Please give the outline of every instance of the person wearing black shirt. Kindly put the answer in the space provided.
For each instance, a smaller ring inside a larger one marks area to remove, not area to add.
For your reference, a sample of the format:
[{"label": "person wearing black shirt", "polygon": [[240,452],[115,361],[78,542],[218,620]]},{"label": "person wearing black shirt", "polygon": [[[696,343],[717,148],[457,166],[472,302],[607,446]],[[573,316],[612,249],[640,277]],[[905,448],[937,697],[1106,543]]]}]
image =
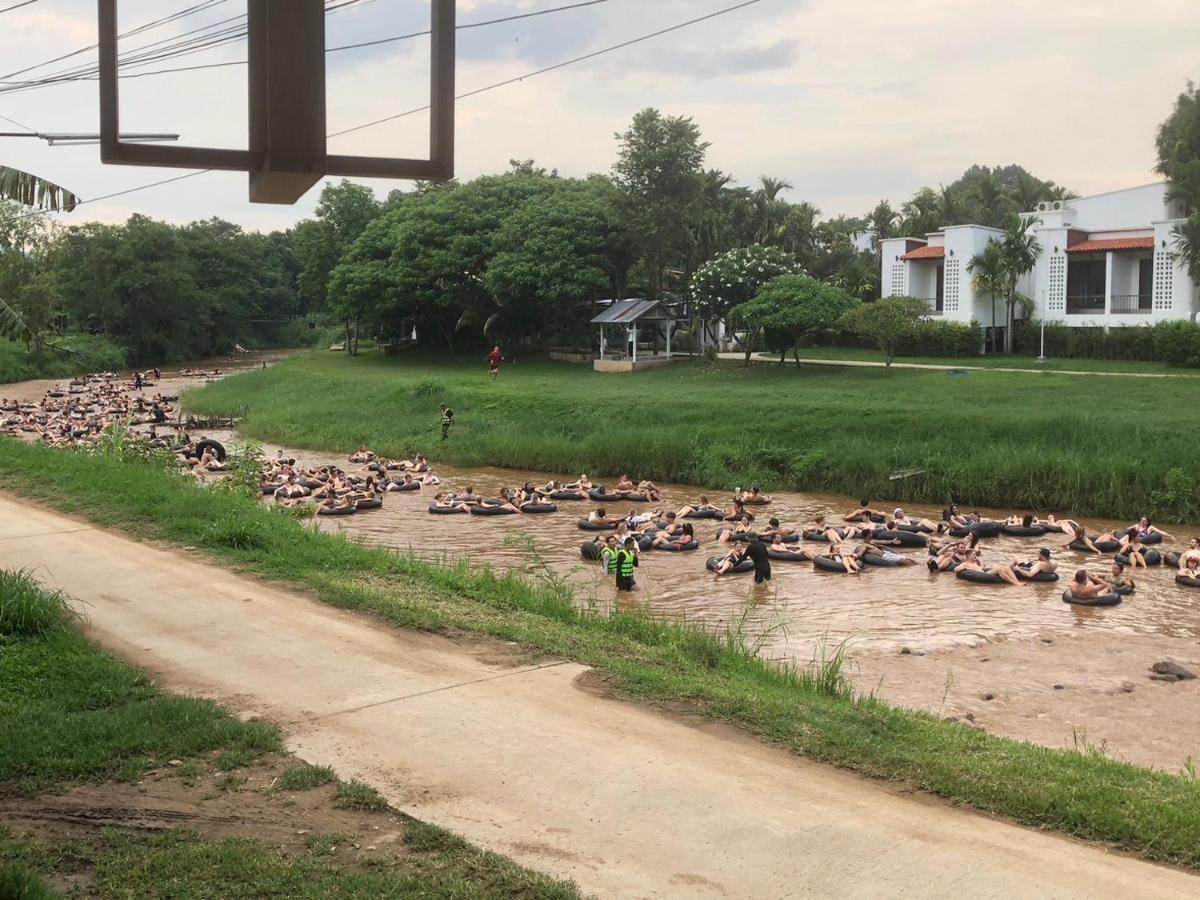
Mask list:
[{"label": "person wearing black shirt", "polygon": [[755,540],[749,542],[746,556],[754,562],[755,584],[761,584],[770,580],[772,576],[771,565],[767,546],[763,541]]}]

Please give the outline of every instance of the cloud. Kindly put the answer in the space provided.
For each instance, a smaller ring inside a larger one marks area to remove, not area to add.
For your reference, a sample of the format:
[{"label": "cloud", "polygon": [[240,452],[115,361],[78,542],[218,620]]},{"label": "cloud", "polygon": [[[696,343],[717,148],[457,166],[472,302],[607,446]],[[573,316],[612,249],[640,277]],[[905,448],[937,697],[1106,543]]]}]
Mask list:
[{"label": "cloud", "polygon": [[[1142,0],[1133,16],[1126,0],[1090,0],[1088,4],[1019,0],[996,4],[909,0],[900,8],[891,0],[767,0],[731,15],[460,102],[457,152],[461,177],[503,170],[510,158],[531,158],[571,176],[609,170],[616,155],[614,136],[646,105],[695,118],[711,146],[709,162],[748,184],[764,173],[795,183],[791,198],[810,200],[828,215],[860,213],[885,196],[898,205],[920,186],[950,182],[970,164],[1021,163],[1035,173],[1085,193],[1151,181],[1154,132],[1189,77],[1197,77],[1194,48],[1200,44],[1200,11],[1193,0]],[[733,0],[612,0],[594,7],[463,32],[457,82],[463,92],[721,9]],[[179,131],[192,141],[238,147],[245,133],[244,69],[217,70],[123,83],[125,126]],[[428,101],[428,40],[338,54],[329,71],[330,129],[365,123]],[[293,209],[249,206],[244,175],[205,176],[84,208],[69,219],[122,216],[132,209],[176,221],[220,215],[251,227],[283,227],[312,211],[317,192]],[[0,34],[0,69],[10,71],[94,41],[94,0],[55,0],[6,15]],[[92,148],[53,151],[33,142],[0,143],[0,161],[43,174],[90,197],[172,176],[173,171],[101,167]],[[0,97],[0,113],[47,130],[95,129],[95,84],[80,84]],[[349,43],[425,28],[428,0],[369,3],[330,18],[330,43]],[[428,118],[418,113],[335,141],[335,152],[404,156],[425,152]],[[459,0],[459,21],[468,22],[561,5],[566,0]],[[234,5],[144,36],[155,40],[241,11]],[[161,15],[159,2],[122,0],[122,14],[131,24]],[[231,47],[179,60],[189,64],[241,57],[243,48]]]}]

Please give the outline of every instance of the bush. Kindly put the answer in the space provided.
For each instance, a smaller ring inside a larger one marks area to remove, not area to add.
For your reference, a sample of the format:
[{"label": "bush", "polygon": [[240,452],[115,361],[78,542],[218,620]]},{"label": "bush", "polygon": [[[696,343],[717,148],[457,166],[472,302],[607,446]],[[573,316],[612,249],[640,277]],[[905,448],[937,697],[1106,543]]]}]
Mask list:
[{"label": "bush", "polygon": [[1154,348],[1159,360],[1173,366],[1200,367],[1200,326],[1188,321],[1161,322],[1153,327]]},{"label": "bush", "polygon": [[983,329],[977,322],[965,323],[934,320],[922,320],[905,340],[901,340],[898,350],[900,356],[911,357],[968,357],[980,355],[984,341]]},{"label": "bush", "polygon": [[[1073,328],[1058,322],[1045,323],[1045,355],[1052,358],[1157,361],[1183,367],[1200,367],[1200,326],[1188,321],[1167,321],[1152,325],[1119,326],[1108,328]],[[1040,322],[1032,321],[1019,327],[1016,334],[1016,352],[1028,355],[1037,355],[1042,347],[1042,328]]]},{"label": "bush", "polygon": [[78,620],[79,614],[71,605],[67,597],[60,591],[53,591],[43,588],[28,572],[0,570],[0,637],[26,638],[43,636],[72,624]]}]

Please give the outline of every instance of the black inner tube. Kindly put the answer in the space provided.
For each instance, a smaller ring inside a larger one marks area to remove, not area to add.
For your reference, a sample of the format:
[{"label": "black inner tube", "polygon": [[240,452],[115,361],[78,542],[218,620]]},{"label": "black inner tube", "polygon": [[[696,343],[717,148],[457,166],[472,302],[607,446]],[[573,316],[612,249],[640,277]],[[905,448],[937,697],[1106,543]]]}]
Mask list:
[{"label": "black inner tube", "polygon": [[1093,598],[1081,599],[1075,598],[1070,589],[1068,589],[1062,594],[1062,599],[1064,603],[1081,606],[1095,606],[1099,607],[1114,606],[1122,602],[1122,597],[1116,593],[1112,593],[1098,596]]},{"label": "black inner tube", "polygon": [[196,454],[197,458],[202,457],[206,449],[210,449],[219,462],[224,462],[226,458],[226,450],[222,444],[214,440],[203,440],[196,445]]},{"label": "black inner tube", "polygon": [[975,583],[986,584],[1001,584],[1005,582],[1000,576],[974,569],[964,569],[960,568],[956,573],[957,577],[963,580]]},{"label": "black inner tube", "polygon": [[814,567],[829,572],[846,574],[847,570],[843,561],[826,556],[819,556],[814,559]]}]

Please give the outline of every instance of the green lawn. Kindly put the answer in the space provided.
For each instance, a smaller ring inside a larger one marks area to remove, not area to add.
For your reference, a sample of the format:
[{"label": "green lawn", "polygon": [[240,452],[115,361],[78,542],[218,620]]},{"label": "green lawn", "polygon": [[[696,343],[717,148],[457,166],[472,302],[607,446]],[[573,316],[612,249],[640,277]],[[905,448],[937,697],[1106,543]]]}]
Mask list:
[{"label": "green lawn", "polygon": [[[210,701],[170,695],[156,689],[145,674],[93,646],[77,631],[69,599],[43,588],[26,573],[0,571],[0,795],[33,796],[69,787],[72,782],[138,781],[150,770],[174,763],[181,774],[206,763],[218,772],[233,772],[283,748],[277,729],[265,723],[239,720]],[[578,896],[572,886],[543,878],[491,853],[485,853],[436,828],[405,819],[406,852],[394,860],[376,859],[374,868],[347,868],[316,853],[296,858],[256,839],[217,837],[182,830],[160,833],[96,829],[80,839],[37,838],[0,827],[0,898],[23,900],[64,896],[47,888],[42,878],[83,879],[89,884],[84,896],[110,898],[157,897],[205,898],[278,897],[347,900],[366,897],[523,898],[530,900],[569,900]],[[375,813],[387,811],[387,803],[368,786],[353,781],[326,788],[330,804]],[[314,790],[336,781],[330,770],[298,765],[282,774],[287,790]],[[288,815],[286,798],[279,798],[280,815]],[[244,779],[234,773],[229,789]]]},{"label": "green lawn", "polygon": [[[1012,355],[984,355],[971,357],[897,357],[895,363],[957,367],[1026,369],[1032,371],[1068,371],[1102,373],[1128,373],[1173,375],[1189,377],[1200,377],[1200,371],[1171,367],[1164,363],[1123,360],[1079,359],[1053,358],[1040,365],[1035,357]],[[810,347],[799,350],[800,359],[848,360],[880,363],[884,360],[879,350],[864,348],[826,347]]]},{"label": "green lawn", "polygon": [[717,635],[629,610],[602,616],[577,603],[563,584],[530,584],[514,576],[457,565],[441,567],[312,529],[252,497],[213,491],[148,464],[115,461],[0,440],[0,477],[7,488],[33,500],[147,538],[195,548],[228,565],[309,591],[331,605],[372,614],[386,624],[444,632],[461,630],[517,642],[532,652],[575,660],[601,669],[621,695],[680,706],[732,724],[795,752],[1034,826],[1057,830],[1139,852],[1149,858],[1200,868],[1200,782],[1190,777],[1142,769],[1098,755],[1050,749],[995,736],[922,713],[892,708],[873,698],[852,696],[836,664],[788,668],[758,659],[736,635]]},{"label": "green lawn", "polygon": [[[986,372],[957,376],[947,372],[754,365],[680,363],[671,368],[630,376],[599,375],[584,367],[531,361],[507,366],[498,382],[489,381],[479,360],[417,355],[388,358],[372,353],[355,358],[319,352],[296,357],[275,368],[229,379],[186,396],[190,410],[245,417],[243,429],[250,436],[300,449],[346,452],[363,443],[390,457],[423,451],[433,459],[466,465],[496,465],[607,477],[622,473],[725,489],[759,483],[768,488],[810,489],[901,502],[949,503],[1128,518],[1147,513],[1192,522],[1200,515],[1200,443],[1194,439],[1194,400],[1200,396],[1200,380],[1168,381]],[[443,446],[437,425],[441,401],[458,413],[452,439]],[[914,468],[924,473],[892,481],[889,475]]]}]

